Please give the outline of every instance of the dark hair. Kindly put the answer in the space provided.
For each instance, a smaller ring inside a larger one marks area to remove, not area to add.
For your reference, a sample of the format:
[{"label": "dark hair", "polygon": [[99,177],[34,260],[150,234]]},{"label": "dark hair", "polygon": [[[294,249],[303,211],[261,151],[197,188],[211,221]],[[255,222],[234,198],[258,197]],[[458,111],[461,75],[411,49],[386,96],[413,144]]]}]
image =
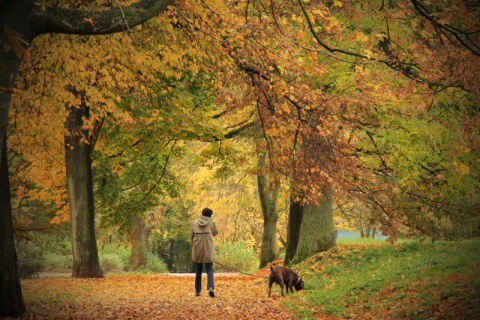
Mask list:
[{"label": "dark hair", "polygon": [[211,217],[213,213],[213,211],[209,208],[204,208],[202,211],[202,215],[204,216]]}]

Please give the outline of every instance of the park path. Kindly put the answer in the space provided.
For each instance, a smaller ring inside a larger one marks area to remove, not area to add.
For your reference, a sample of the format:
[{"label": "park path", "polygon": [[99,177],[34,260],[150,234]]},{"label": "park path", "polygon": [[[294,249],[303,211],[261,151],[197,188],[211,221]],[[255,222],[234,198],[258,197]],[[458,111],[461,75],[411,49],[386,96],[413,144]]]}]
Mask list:
[{"label": "park path", "polygon": [[[27,319],[188,319],[295,319],[299,317],[285,307],[285,301],[298,301],[298,297],[281,297],[277,286],[269,299],[268,296],[268,281],[264,275],[249,276],[245,275],[215,274],[216,298],[210,298],[206,289],[199,298],[195,296],[193,274],[177,275],[108,276],[102,279],[74,279],[60,276],[48,277],[44,274],[42,278],[22,280],[22,286],[27,312],[22,318]],[[205,275],[202,282],[206,283]]]}]

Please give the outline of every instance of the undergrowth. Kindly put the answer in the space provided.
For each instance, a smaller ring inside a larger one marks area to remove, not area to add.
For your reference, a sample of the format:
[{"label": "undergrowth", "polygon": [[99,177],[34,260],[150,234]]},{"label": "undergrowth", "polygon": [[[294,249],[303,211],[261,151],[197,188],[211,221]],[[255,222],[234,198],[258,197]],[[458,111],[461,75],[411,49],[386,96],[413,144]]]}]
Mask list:
[{"label": "undergrowth", "polygon": [[298,311],[302,318],[312,318],[324,316],[347,318],[420,319],[476,319],[480,311],[480,278],[478,270],[480,265],[480,239],[459,242],[429,243],[407,242],[394,245],[383,242],[374,242],[366,244],[341,244],[327,252],[319,254],[298,265],[294,266],[306,281],[304,301],[307,305]]}]

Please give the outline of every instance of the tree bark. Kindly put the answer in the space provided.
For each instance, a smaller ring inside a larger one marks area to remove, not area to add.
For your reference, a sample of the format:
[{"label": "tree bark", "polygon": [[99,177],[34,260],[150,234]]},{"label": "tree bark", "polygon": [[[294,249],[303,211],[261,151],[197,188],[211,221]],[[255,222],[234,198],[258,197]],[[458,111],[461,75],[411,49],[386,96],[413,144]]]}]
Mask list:
[{"label": "tree bark", "polygon": [[[259,268],[264,268],[269,263],[279,258],[279,252],[277,240],[277,226],[278,216],[277,205],[278,195],[280,188],[280,184],[276,183],[271,191],[269,191],[267,177],[264,173],[259,173],[257,176],[258,191],[263,215],[263,230],[261,247],[260,264]],[[262,167],[264,163],[264,155],[259,157],[259,167]]]},{"label": "tree bark", "polygon": [[319,204],[306,204],[303,208],[303,217],[301,224],[297,248],[294,260],[297,261],[302,261],[319,252],[326,251],[334,246],[335,246],[335,233],[333,217],[333,200],[332,191],[328,190]]},{"label": "tree bark", "polygon": [[287,244],[287,248],[285,258],[285,264],[288,265],[294,262],[298,262],[302,261],[316,253],[326,251],[336,245],[334,224],[333,217],[333,197],[332,190],[328,190],[324,198],[317,204],[303,204],[298,201],[291,200],[288,225]]},{"label": "tree bark", "polygon": [[122,7],[122,10],[117,6],[110,10],[100,11],[83,11],[72,9],[66,9],[51,7],[47,7],[44,9],[39,6],[32,6],[30,19],[35,31],[36,35],[47,33],[56,33],[86,35],[100,35],[109,34],[127,31],[137,25],[149,20],[167,9],[168,6],[174,3],[174,0],[141,0],[127,7]]},{"label": "tree bark", "polygon": [[7,317],[18,317],[26,311],[22,294],[18,269],[17,258],[14,241],[14,235],[12,219],[11,198],[7,157],[7,128],[9,120],[9,107],[16,77],[21,61],[17,55],[19,48],[24,49],[24,45],[15,41],[23,40],[27,43],[33,39],[28,29],[28,23],[22,3],[15,0],[0,1],[0,19],[1,23],[0,32],[0,160],[0,266],[0,318]]},{"label": "tree bark", "polygon": [[72,106],[68,107],[68,114],[66,122],[65,151],[66,163],[67,184],[70,214],[72,248],[73,254],[73,270],[72,277],[77,278],[95,278],[104,277],[99,263],[98,251],[95,234],[95,221],[93,191],[92,163],[90,145],[87,141],[88,132],[82,128],[83,124],[82,118],[88,118],[88,107],[83,104],[79,108]]},{"label": "tree bark", "polygon": [[148,260],[147,262],[148,254],[148,233],[147,226],[143,217],[135,217],[135,228],[131,235],[131,242],[132,246],[130,262],[130,267],[134,270],[142,266],[146,269],[148,269]]},{"label": "tree bark", "polygon": [[7,317],[19,317],[25,310],[25,306],[22,295],[18,269],[17,258],[14,242],[11,205],[9,188],[8,169],[6,143],[6,139],[4,139],[1,148],[2,149],[0,163],[0,230],[0,309],[0,318]]},{"label": "tree bark", "polygon": [[302,223],[303,217],[303,206],[299,201],[295,201],[292,196],[290,202],[289,215],[287,231],[287,244],[284,262],[287,266],[293,261],[295,256],[300,235],[300,228]]}]

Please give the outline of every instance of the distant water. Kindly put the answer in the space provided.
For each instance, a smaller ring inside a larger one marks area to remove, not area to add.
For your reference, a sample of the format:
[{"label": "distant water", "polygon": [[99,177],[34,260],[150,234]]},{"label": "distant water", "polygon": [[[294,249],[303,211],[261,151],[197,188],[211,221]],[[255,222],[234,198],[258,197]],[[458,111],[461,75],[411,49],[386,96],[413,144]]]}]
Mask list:
[{"label": "distant water", "polygon": [[[349,239],[360,238],[361,236],[359,231],[341,230],[336,230],[336,237],[339,239]],[[380,232],[377,232],[375,236],[375,239],[384,239],[388,238],[386,236],[382,236]]]}]

